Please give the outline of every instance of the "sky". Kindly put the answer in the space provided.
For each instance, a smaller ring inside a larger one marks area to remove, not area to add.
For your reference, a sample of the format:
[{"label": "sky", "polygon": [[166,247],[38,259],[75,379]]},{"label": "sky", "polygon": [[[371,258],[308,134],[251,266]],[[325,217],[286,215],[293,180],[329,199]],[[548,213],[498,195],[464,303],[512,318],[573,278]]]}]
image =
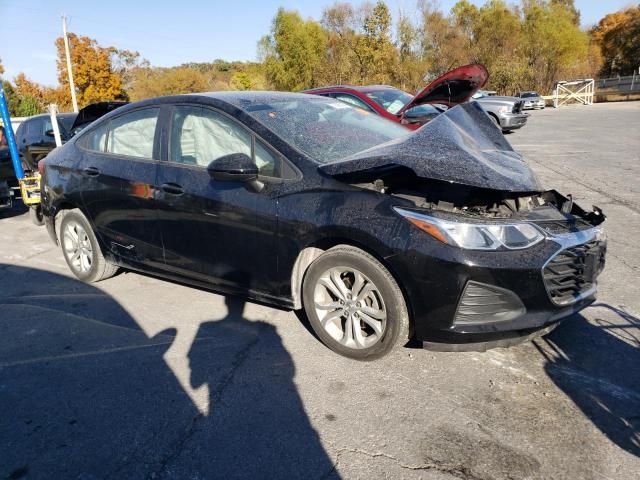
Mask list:
[{"label": "sky", "polygon": [[[320,18],[324,7],[334,4],[334,0],[313,1],[309,0],[238,0],[234,3],[214,0],[183,0],[175,2],[140,0],[113,0],[96,2],[91,0],[0,0],[0,58],[5,68],[4,78],[11,79],[23,71],[29,79],[48,85],[57,84],[55,38],[61,35],[61,14],[65,14],[69,17],[68,31],[94,38],[102,45],[137,51],[154,66],[173,66],[189,62],[206,62],[219,58],[227,60],[255,60],[258,39],[269,32],[272,19],[279,7],[298,10],[304,17]],[[583,26],[593,25],[605,15],[633,3],[629,0],[574,0],[581,13]],[[415,13],[417,0],[386,0],[395,18],[400,9],[409,15]],[[439,0],[438,5],[446,13],[457,0]],[[477,5],[482,5],[484,1],[472,0]],[[356,5],[363,2],[351,1]]]}]

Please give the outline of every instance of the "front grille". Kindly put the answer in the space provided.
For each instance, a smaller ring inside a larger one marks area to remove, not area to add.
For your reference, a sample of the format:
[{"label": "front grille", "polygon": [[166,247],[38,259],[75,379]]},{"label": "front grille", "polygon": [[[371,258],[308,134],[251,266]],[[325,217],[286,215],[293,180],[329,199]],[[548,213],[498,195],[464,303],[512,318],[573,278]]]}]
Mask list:
[{"label": "front grille", "polygon": [[521,113],[522,110],[524,105],[524,101],[518,101],[516,102],[515,102],[513,107],[512,109],[512,113]]},{"label": "front grille", "polygon": [[605,256],[605,243],[597,241],[594,241],[568,248],[559,252],[547,263],[543,270],[543,276],[546,288],[552,301],[560,306],[575,302],[586,292],[594,288],[596,277],[604,268]]}]

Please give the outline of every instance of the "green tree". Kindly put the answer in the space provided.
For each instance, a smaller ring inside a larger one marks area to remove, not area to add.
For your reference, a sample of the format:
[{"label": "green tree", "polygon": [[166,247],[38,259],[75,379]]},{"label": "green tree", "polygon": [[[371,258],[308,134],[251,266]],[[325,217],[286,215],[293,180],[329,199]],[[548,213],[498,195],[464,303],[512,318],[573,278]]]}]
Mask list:
[{"label": "green tree", "polygon": [[20,104],[20,99],[15,90],[12,84],[9,81],[5,80],[2,83],[5,94],[6,100],[7,98],[8,109],[11,116],[19,116],[17,114]]},{"label": "green tree", "polygon": [[525,6],[522,29],[524,36],[522,54],[526,60],[527,88],[535,88],[545,91],[549,91],[557,80],[588,74],[585,70],[585,60],[589,55],[589,38],[588,34],[575,25],[573,14],[562,5],[537,1],[532,1]]},{"label": "green tree", "polygon": [[20,99],[18,107],[16,108],[15,115],[19,117],[26,117],[35,115],[42,112],[41,108],[40,103],[36,98],[31,95],[26,95]]},{"label": "green tree", "polygon": [[237,72],[233,74],[230,82],[231,86],[234,90],[239,90],[243,91],[250,90],[253,88],[252,82],[250,77],[247,73],[243,72]]},{"label": "green tree", "polygon": [[392,19],[387,5],[382,1],[378,1],[369,13],[364,17],[363,28],[363,35],[359,37],[355,45],[356,55],[360,61],[360,72],[362,83],[390,83],[397,60],[397,51],[391,39],[391,33]]},{"label": "green tree", "polygon": [[313,87],[319,84],[318,74],[321,66],[324,61],[327,42],[326,32],[318,22],[311,20],[303,20],[297,12],[284,10],[280,7],[273,21],[270,34],[262,38],[259,43],[260,55],[264,62],[267,77],[276,89],[297,91]]}]

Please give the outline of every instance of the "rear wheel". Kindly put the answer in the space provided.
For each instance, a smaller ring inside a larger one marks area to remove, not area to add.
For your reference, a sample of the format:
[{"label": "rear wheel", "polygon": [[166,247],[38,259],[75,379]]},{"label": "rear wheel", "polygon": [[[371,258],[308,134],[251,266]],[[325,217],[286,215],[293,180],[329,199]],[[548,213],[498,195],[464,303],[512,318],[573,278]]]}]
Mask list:
[{"label": "rear wheel", "polygon": [[41,205],[37,204],[39,205],[34,205],[30,206],[29,211],[29,216],[33,224],[38,225],[36,226],[41,226],[45,223],[43,218]]},{"label": "rear wheel", "polygon": [[408,336],[408,312],[402,293],[395,280],[386,268],[372,256],[357,248],[349,246],[338,246],[329,250],[319,257],[308,269],[303,284],[303,298],[305,311],[312,327],[318,336],[329,348],[342,355],[361,360],[371,360],[384,356],[395,347],[406,343]]},{"label": "rear wheel", "polygon": [[67,212],[62,220],[60,230],[60,242],[64,257],[72,273],[81,280],[90,283],[106,279],[114,275],[117,271],[117,266],[108,263],[101,252],[99,245],[90,225],[85,216],[78,209]]}]

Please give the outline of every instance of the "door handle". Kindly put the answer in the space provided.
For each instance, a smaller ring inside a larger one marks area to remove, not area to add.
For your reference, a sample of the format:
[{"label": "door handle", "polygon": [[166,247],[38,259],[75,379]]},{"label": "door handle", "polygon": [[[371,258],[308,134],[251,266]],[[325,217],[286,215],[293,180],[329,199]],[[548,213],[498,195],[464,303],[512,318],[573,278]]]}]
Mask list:
[{"label": "door handle", "polygon": [[88,176],[98,176],[100,173],[99,169],[95,167],[88,167],[83,170],[83,173]]},{"label": "door handle", "polygon": [[166,193],[173,195],[180,195],[184,194],[184,190],[182,186],[172,183],[165,183],[161,185],[161,189]]}]

